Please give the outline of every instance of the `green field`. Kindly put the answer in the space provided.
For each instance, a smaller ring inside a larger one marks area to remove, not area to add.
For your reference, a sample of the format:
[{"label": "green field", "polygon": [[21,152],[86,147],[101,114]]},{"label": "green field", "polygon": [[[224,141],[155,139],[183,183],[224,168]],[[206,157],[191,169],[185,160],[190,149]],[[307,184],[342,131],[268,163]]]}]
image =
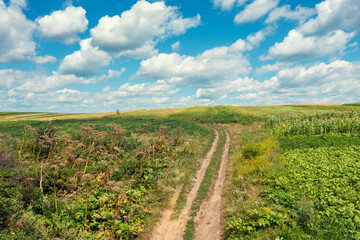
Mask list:
[{"label": "green field", "polygon": [[[68,239],[147,239],[162,209],[167,206],[172,192],[180,184],[184,185],[177,207],[178,212],[186,200],[184,190],[188,189],[197,167],[196,161],[207,152],[214,136],[208,126],[219,124],[230,132],[231,138],[230,161],[226,183],[223,225],[225,239],[360,239],[360,187],[359,183],[360,165],[360,104],[339,105],[232,106],[196,107],[177,109],[158,109],[111,113],[80,114],[42,113],[0,113],[0,239],[47,239],[51,238]],[[199,205],[208,193],[219,164],[220,146],[213,159],[192,210],[195,215]],[[185,239],[193,239],[194,225],[190,220]],[[221,132],[220,142],[224,143],[224,136]]]}]

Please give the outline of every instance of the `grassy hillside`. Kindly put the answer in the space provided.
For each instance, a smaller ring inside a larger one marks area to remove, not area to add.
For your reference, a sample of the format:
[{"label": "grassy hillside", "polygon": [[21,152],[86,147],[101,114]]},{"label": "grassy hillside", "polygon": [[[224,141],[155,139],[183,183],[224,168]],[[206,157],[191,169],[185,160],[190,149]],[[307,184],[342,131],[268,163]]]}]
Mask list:
[{"label": "grassy hillside", "polygon": [[245,110],[241,109],[237,107],[227,106],[216,106],[214,107],[192,107],[181,109],[165,116],[166,119],[170,119],[184,121],[188,121],[204,123],[234,123],[249,124],[257,120],[261,119],[254,114]]},{"label": "grassy hillside", "polygon": [[139,110],[125,112],[121,112],[117,115],[113,115],[110,117],[115,117],[135,119],[162,119],[184,121],[196,122],[201,123],[237,123],[248,124],[252,122],[261,119],[255,114],[238,107],[228,106],[215,106],[213,107],[199,106],[196,107],[191,107],[176,109],[161,109]]},{"label": "grassy hillside", "polygon": [[255,114],[237,107],[225,106],[216,106],[214,107],[193,107],[178,109],[161,109],[139,110],[117,113],[72,114],[40,113],[0,113],[0,132],[6,132],[18,136],[21,134],[21,128],[20,126],[28,124],[35,127],[40,126],[42,121],[54,121],[57,126],[64,127],[65,131],[71,131],[72,127],[87,123],[93,123],[102,130],[103,130],[107,123],[114,122],[127,125],[128,126],[133,125],[138,127],[138,122],[144,121],[158,124],[162,122],[165,124],[170,124],[181,121],[183,125],[187,122],[210,123],[234,123],[249,124],[255,121],[261,120],[262,119]]}]

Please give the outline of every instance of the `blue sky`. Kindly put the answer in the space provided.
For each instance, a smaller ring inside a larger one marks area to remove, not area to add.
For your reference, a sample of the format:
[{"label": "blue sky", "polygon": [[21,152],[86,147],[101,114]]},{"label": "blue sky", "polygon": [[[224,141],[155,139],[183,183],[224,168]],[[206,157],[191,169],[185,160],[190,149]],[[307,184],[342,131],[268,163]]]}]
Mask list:
[{"label": "blue sky", "polygon": [[130,0],[116,1],[110,0],[94,1],[76,0],[70,1],[0,0],[0,93],[0,111],[89,112],[98,112],[152,108],[169,108],[199,105],[245,105],[335,103],[360,102],[360,63],[358,46],[360,26],[360,0],[311,0],[307,1],[271,0],[208,0],[186,1],[172,0],[160,1]]}]

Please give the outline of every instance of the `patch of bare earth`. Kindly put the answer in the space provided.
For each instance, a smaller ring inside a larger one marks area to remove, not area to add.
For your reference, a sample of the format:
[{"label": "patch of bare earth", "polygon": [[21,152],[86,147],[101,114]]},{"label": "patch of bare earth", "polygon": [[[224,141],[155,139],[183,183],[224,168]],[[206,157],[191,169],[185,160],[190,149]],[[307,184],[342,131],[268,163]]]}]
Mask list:
[{"label": "patch of bare earth", "polygon": [[195,223],[195,240],[207,240],[209,239],[214,240],[222,239],[222,229],[220,224],[221,218],[221,213],[222,193],[224,186],[224,182],[226,175],[226,168],[229,150],[230,144],[230,138],[228,133],[225,129],[226,137],[226,142],[224,146],[223,151],[220,168],[215,182],[213,185],[213,189],[211,193],[207,199],[203,201],[197,214],[194,219]]},{"label": "patch of bare earth", "polygon": [[196,173],[195,177],[195,181],[192,188],[186,197],[187,199],[185,206],[180,213],[178,218],[173,220],[169,218],[173,212],[173,208],[167,209],[163,212],[162,218],[156,226],[153,232],[151,239],[156,240],[178,240],[182,239],[186,228],[186,225],[190,217],[191,208],[194,200],[196,197],[200,186],[205,174],[207,168],[213,155],[215,152],[218,144],[219,136],[218,131],[214,129],[215,134],[215,138],[212,144],[212,146],[206,157],[202,162],[200,169]]}]

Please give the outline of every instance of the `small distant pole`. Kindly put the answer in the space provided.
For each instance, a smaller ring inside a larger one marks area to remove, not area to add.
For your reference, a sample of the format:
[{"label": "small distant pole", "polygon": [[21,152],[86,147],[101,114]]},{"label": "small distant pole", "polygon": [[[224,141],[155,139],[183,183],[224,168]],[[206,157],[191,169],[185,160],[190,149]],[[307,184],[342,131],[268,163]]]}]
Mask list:
[{"label": "small distant pole", "polygon": [[120,110],[118,108],[116,111],[117,116],[118,115],[120,114]]}]

